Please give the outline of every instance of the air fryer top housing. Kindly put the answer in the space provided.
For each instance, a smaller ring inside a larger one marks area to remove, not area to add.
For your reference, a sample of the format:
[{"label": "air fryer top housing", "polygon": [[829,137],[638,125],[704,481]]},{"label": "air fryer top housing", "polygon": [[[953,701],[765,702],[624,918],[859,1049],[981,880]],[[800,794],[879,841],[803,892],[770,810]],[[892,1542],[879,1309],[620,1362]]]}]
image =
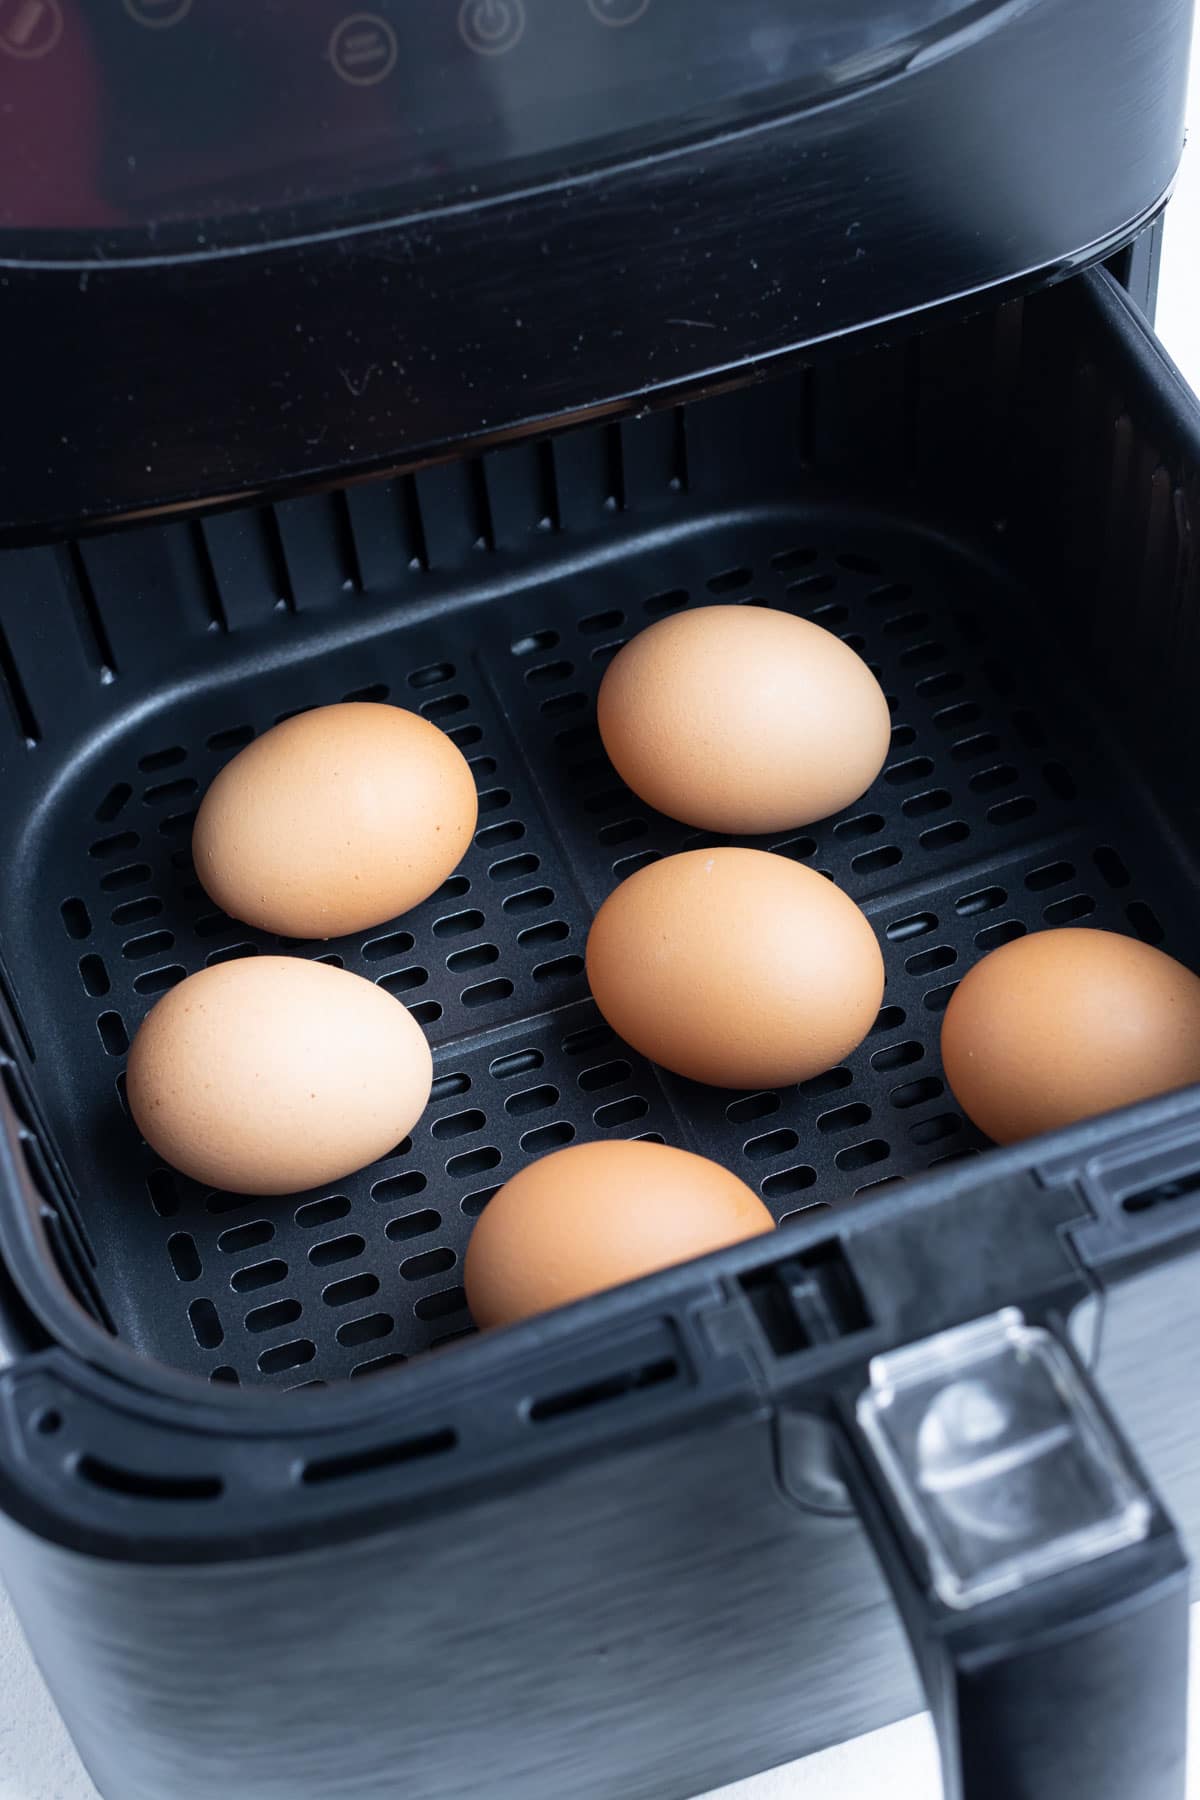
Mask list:
[{"label": "air fryer top housing", "polygon": [[1039,281],[1123,244],[1164,199],[1180,153],[1190,9],[1186,0],[772,0],[449,0],[417,10],[394,0],[346,16],[322,0],[212,0],[33,0],[0,6],[0,291],[4,307],[1,531],[24,540],[90,520],[403,466],[574,415],[630,408],[657,391],[719,382],[767,357],[984,290]]}]

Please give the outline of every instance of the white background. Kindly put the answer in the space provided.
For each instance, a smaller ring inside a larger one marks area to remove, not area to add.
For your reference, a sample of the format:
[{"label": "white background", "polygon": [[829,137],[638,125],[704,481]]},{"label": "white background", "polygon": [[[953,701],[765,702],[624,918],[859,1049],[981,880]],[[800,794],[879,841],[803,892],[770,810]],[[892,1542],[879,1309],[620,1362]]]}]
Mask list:
[{"label": "white background", "polygon": [[[935,1747],[928,1719],[922,1715],[787,1768],[722,1790],[719,1800],[865,1800],[884,1794],[891,1800],[936,1800],[940,1793]],[[95,1790],[82,1770],[0,1588],[0,1800],[96,1800]],[[1200,386],[1200,54],[1193,61],[1189,146],[1168,215],[1157,324],[1166,346],[1194,387]],[[1189,1800],[1200,1800],[1200,1609],[1193,1609],[1192,1730],[1193,1749]],[[403,1788],[403,1771],[397,1773],[397,1792]]]}]

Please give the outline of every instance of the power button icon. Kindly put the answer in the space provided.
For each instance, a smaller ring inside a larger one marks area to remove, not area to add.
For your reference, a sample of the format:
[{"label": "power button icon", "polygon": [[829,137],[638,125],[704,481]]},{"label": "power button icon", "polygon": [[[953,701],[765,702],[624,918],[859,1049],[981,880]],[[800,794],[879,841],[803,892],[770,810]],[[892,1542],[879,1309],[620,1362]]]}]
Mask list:
[{"label": "power button icon", "polygon": [[463,0],[458,17],[459,33],[467,47],[478,55],[499,56],[513,49],[525,34],[526,18],[523,0]]},{"label": "power button icon", "polygon": [[594,18],[604,26],[616,28],[632,25],[642,18],[649,8],[650,0],[587,0],[589,10]]}]

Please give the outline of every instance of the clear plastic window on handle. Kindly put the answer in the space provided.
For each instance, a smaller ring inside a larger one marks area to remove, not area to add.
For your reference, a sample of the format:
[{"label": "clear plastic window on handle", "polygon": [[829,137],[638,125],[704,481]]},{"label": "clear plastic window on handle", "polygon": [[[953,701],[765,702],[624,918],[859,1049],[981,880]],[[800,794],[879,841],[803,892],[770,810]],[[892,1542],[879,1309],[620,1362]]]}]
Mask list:
[{"label": "clear plastic window on handle", "polygon": [[1153,1506],[1068,1352],[1049,1331],[1027,1325],[1019,1310],[1010,1308],[871,1360],[870,1385],[857,1400],[857,1421],[910,1529],[924,1549],[935,1594],[946,1607],[962,1611],[1143,1540],[1151,1528]]}]

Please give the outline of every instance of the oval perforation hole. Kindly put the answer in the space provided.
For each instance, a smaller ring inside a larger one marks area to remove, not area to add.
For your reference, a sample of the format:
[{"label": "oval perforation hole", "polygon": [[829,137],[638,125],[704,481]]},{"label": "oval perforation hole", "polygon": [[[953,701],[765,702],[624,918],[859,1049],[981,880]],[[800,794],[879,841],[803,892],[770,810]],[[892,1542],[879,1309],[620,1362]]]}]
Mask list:
[{"label": "oval perforation hole", "polygon": [[731,1102],[726,1107],[726,1117],[734,1124],[748,1123],[772,1115],[780,1109],[782,1103],[779,1093],[764,1091],[747,1095]]},{"label": "oval perforation hole", "polygon": [[753,578],[753,570],[743,566],[737,566],[717,573],[708,579],[706,585],[708,591],[714,594],[722,594],[735,591],[750,584]]},{"label": "oval perforation hole", "polygon": [[460,1179],[488,1171],[498,1166],[502,1159],[502,1152],[494,1146],[482,1146],[460,1154],[450,1159],[446,1164],[446,1174],[452,1179]]},{"label": "oval perforation hole", "polygon": [[554,891],[548,887],[537,887],[508,895],[502,902],[502,909],[507,915],[519,916],[542,909],[553,903],[555,896]]},{"label": "oval perforation hole", "polygon": [[537,1049],[529,1048],[515,1052],[511,1052],[496,1058],[489,1065],[489,1074],[496,1080],[509,1080],[541,1069],[544,1064],[543,1054]]},{"label": "oval perforation hole", "polygon": [[377,1277],[369,1272],[364,1272],[333,1282],[322,1288],[322,1300],[327,1305],[336,1309],[371,1297],[379,1291],[380,1283]]},{"label": "oval perforation hole", "polygon": [[571,1142],[576,1135],[574,1126],[567,1121],[559,1120],[533,1129],[524,1133],[520,1140],[521,1149],[529,1156],[539,1156]]},{"label": "oval perforation hole", "polygon": [[1059,926],[1073,923],[1086,917],[1095,911],[1096,902],[1090,895],[1080,893],[1052,903],[1044,909],[1043,918],[1048,925]]},{"label": "oval perforation hole", "polygon": [[512,981],[502,976],[490,981],[468,987],[462,991],[460,998],[462,1006],[473,1009],[497,1003],[511,997],[515,990]]},{"label": "oval perforation hole", "polygon": [[141,772],[151,774],[179,764],[187,760],[187,750],[180,746],[171,746],[160,750],[147,753],[138,759],[138,767]]},{"label": "oval perforation hole", "polygon": [[295,1223],[303,1229],[311,1229],[346,1217],[351,1212],[351,1203],[347,1196],[333,1195],[303,1204],[295,1213]]},{"label": "oval perforation hole", "polygon": [[362,1344],[382,1339],[391,1334],[395,1327],[395,1320],[390,1314],[379,1312],[344,1323],[338,1328],[335,1335],[339,1344],[345,1347],[355,1347]]},{"label": "oval perforation hole", "polygon": [[194,1338],[201,1349],[216,1349],[224,1340],[224,1333],[216,1307],[210,1299],[198,1298],[189,1305],[188,1315]]},{"label": "oval perforation hole", "polygon": [[541,702],[540,709],[542,715],[549,719],[560,717],[585,709],[588,704],[587,696],[578,690],[548,697]]},{"label": "oval perforation hole", "polygon": [[824,1134],[838,1134],[847,1130],[856,1129],[870,1120],[871,1108],[863,1102],[854,1102],[821,1114],[816,1121],[818,1131]]},{"label": "oval perforation hole", "polygon": [[278,1373],[302,1366],[313,1360],[316,1355],[316,1347],[309,1339],[299,1339],[269,1348],[259,1356],[257,1365],[260,1372],[266,1374]]},{"label": "oval perforation hole", "polygon": [[93,998],[102,997],[110,992],[111,985],[106,966],[102,958],[98,954],[92,953],[81,958],[78,965],[81,978],[86,993]]},{"label": "oval perforation hole", "polygon": [[952,796],[948,790],[941,788],[929,790],[910,797],[903,802],[901,810],[904,816],[910,818],[928,817],[939,811],[943,811],[952,804]]},{"label": "oval perforation hole", "polygon": [[957,959],[957,952],[951,945],[940,945],[915,954],[906,959],[905,968],[907,973],[918,976],[928,974],[953,965]]},{"label": "oval perforation hole", "polygon": [[235,1292],[242,1293],[254,1291],[277,1284],[287,1278],[289,1271],[287,1263],[281,1259],[271,1259],[237,1270],[230,1278],[230,1286]]},{"label": "oval perforation hole", "polygon": [[478,1109],[469,1109],[451,1115],[436,1119],[431,1128],[432,1136],[439,1140],[452,1140],[470,1134],[483,1128],[486,1123],[486,1115]]},{"label": "oval perforation hole", "polygon": [[560,1097],[558,1088],[552,1085],[546,1084],[537,1087],[521,1090],[508,1096],[505,1101],[505,1110],[511,1117],[523,1117],[556,1105]]},{"label": "oval perforation hole", "polygon": [[432,723],[468,710],[470,703],[467,696],[459,693],[439,697],[423,702],[420,707],[421,714]]},{"label": "oval perforation hole", "polygon": [[407,1281],[418,1281],[427,1279],[446,1272],[455,1265],[457,1259],[454,1251],[447,1247],[439,1247],[409,1257],[400,1264],[400,1276]]},{"label": "oval perforation hole", "polygon": [[[623,1059],[613,1059],[602,1064],[594,1065],[581,1071],[578,1077],[578,1085],[586,1092],[595,1091],[618,1084],[629,1078],[632,1072],[631,1065]],[[564,1042],[564,1051],[568,1047]]]},{"label": "oval perforation hole", "polygon": [[574,672],[574,664],[565,658],[534,665],[524,671],[524,680],[531,685],[550,685],[569,678]]},{"label": "oval perforation hole", "polygon": [[130,1044],[121,1016],[113,1010],[100,1015],[97,1021],[97,1027],[105,1052],[114,1057],[124,1055]]},{"label": "oval perforation hole", "polygon": [[583,972],[585,959],[573,953],[535,965],[532,972],[534,980],[538,982],[545,982],[569,979]]},{"label": "oval perforation hole", "polygon": [[942,1141],[962,1129],[963,1121],[956,1113],[944,1113],[918,1122],[909,1128],[909,1137],[913,1143],[922,1146]]},{"label": "oval perforation hole", "polygon": [[447,970],[453,973],[463,973],[491,965],[500,959],[500,950],[495,944],[481,943],[450,954],[446,959]]},{"label": "oval perforation hole", "polygon": [[387,684],[377,682],[350,691],[342,696],[343,703],[349,704],[358,703],[381,703],[387,701],[390,690]]},{"label": "oval perforation hole", "polygon": [[244,1322],[246,1329],[252,1333],[259,1334],[284,1328],[294,1323],[300,1318],[302,1311],[301,1303],[293,1299],[284,1299],[253,1309],[246,1314]]},{"label": "oval perforation hole", "polygon": [[247,1223],[222,1232],[217,1239],[218,1250],[229,1255],[237,1255],[258,1247],[273,1239],[275,1228],[272,1222],[264,1219]]},{"label": "oval perforation hole", "polygon": [[656,850],[647,850],[614,861],[612,867],[614,875],[621,879],[661,859],[661,853]]},{"label": "oval perforation hole", "polygon": [[760,1191],[766,1198],[785,1198],[804,1191],[814,1185],[817,1179],[816,1170],[809,1165],[796,1165],[764,1177],[760,1185]]},{"label": "oval perforation hole", "polygon": [[646,1116],[650,1109],[648,1100],[639,1095],[631,1095],[605,1104],[595,1111],[593,1115],[594,1123],[603,1130],[610,1130]]},{"label": "oval perforation hole", "polygon": [[605,632],[619,628],[624,622],[624,614],[615,609],[587,616],[578,622],[577,629],[583,635],[599,635]]},{"label": "oval perforation hole", "polygon": [[526,949],[538,949],[566,939],[570,933],[570,926],[562,920],[556,920],[525,928],[518,933],[517,943]]},{"label": "oval perforation hole", "polygon": [[433,931],[437,937],[453,937],[465,935],[481,928],[485,923],[484,914],[476,909],[469,909],[450,915],[446,915],[434,922]]},{"label": "oval perforation hole", "polygon": [[1000,947],[1006,943],[1015,941],[1026,933],[1026,927],[1022,922],[1015,920],[1007,920],[985,928],[975,935],[975,945],[985,953]]},{"label": "oval perforation hole", "polygon": [[1033,815],[1037,809],[1037,803],[1030,795],[1019,795],[994,805],[988,809],[987,818],[991,823],[1003,826],[1015,824]]},{"label": "oval perforation hole", "polygon": [[805,861],[816,853],[817,846],[816,841],[810,837],[803,835],[782,841],[771,846],[772,852],[796,861]]},{"label": "oval perforation hole", "polygon": [[154,995],[164,992],[186,979],[187,972],[184,966],[175,964],[144,972],[135,977],[133,985],[136,992],[145,995]]},{"label": "oval perforation hole", "polygon": [[442,1222],[441,1213],[431,1208],[426,1208],[390,1220],[385,1228],[385,1234],[390,1241],[404,1241],[428,1235],[439,1228]]},{"label": "oval perforation hole", "polygon": [[651,617],[662,617],[679,611],[687,607],[690,597],[686,589],[672,589],[652,596],[644,602],[643,610]]},{"label": "oval perforation hole", "polygon": [[411,1170],[397,1176],[386,1178],[375,1183],[371,1189],[372,1198],[377,1202],[387,1204],[415,1197],[426,1190],[427,1178],[421,1171]]},{"label": "oval perforation hole", "polygon": [[924,995],[923,1002],[925,1009],[933,1013],[939,1013],[944,1012],[959,984],[955,981],[936,988],[929,991]]},{"label": "oval perforation hole", "polygon": [[970,834],[969,826],[963,820],[953,820],[920,833],[919,842],[922,848],[927,851],[940,851],[966,840]]},{"label": "oval perforation hole", "polygon": [[309,1260],[315,1267],[322,1267],[353,1259],[363,1253],[366,1247],[364,1238],[356,1233],[348,1233],[333,1239],[327,1240],[313,1246],[308,1252]]},{"label": "oval perforation hole", "polygon": [[1145,902],[1135,901],[1126,908],[1126,916],[1138,937],[1144,942],[1152,946],[1161,944],[1165,935],[1162,925],[1152,908]]},{"label": "oval perforation hole", "polygon": [[1108,886],[1117,890],[1127,887],[1131,880],[1128,868],[1116,850],[1108,846],[1102,846],[1097,848],[1093,854],[1093,860],[1097,869]]},{"label": "oval perforation hole", "polygon": [[199,1279],[202,1272],[201,1258],[194,1239],[189,1233],[177,1232],[168,1239],[167,1250],[176,1277],[182,1282],[189,1283]]},{"label": "oval perforation hole", "polygon": [[141,885],[151,880],[151,868],[143,863],[125,865],[110,871],[101,878],[100,887],[106,892],[115,892],[127,888]]},{"label": "oval perforation hole", "polygon": [[922,1060],[925,1053],[923,1045],[917,1040],[909,1040],[896,1044],[887,1046],[874,1053],[870,1059],[872,1068],[884,1073],[910,1066]]},{"label": "oval perforation hole", "polygon": [[884,845],[867,852],[861,853],[852,859],[851,868],[857,874],[870,874],[879,872],[895,866],[902,860],[902,850],[896,845]]},{"label": "oval perforation hole", "polygon": [[175,932],[167,931],[147,931],[138,938],[127,938],[121,946],[121,954],[129,961],[141,961],[148,956],[158,956],[162,950],[175,950]]},{"label": "oval perforation hole", "polygon": [[413,1310],[417,1317],[426,1322],[446,1317],[466,1308],[466,1295],[462,1287],[457,1286],[437,1291],[425,1296],[416,1302]]},{"label": "oval perforation hole", "polygon": [[559,633],[549,628],[529,633],[514,639],[511,645],[511,652],[516,657],[522,658],[535,653],[552,649],[559,643]]},{"label": "oval perforation hole", "polygon": [[788,1153],[799,1146],[799,1136],[791,1129],[778,1129],[778,1130],[752,1138],[743,1145],[743,1154],[750,1160],[760,1160]]},{"label": "oval perforation hole", "polygon": [[873,1139],[841,1149],[835,1157],[836,1166],[843,1172],[850,1172],[871,1166],[887,1159],[891,1154],[889,1145],[881,1139]]},{"label": "oval perforation hole", "polygon": [[499,1186],[490,1186],[467,1194],[462,1199],[460,1203],[462,1212],[469,1217],[478,1217],[482,1212],[487,1204],[499,1190]]},{"label": "oval perforation hole", "polygon": [[983,794],[998,791],[1015,783],[1020,778],[1016,768],[1010,764],[999,764],[985,769],[972,776],[968,784],[972,792]]},{"label": "oval perforation hole", "polygon": [[161,1167],[150,1172],[146,1179],[146,1185],[154,1211],[161,1218],[171,1218],[179,1213],[181,1202],[174,1172]]},{"label": "oval perforation hole", "polygon": [[876,813],[870,813],[844,820],[834,826],[834,835],[840,839],[851,841],[876,834],[884,828],[886,822],[883,816]]},{"label": "oval perforation hole", "polygon": [[408,675],[408,685],[417,690],[422,690],[439,685],[453,678],[456,672],[454,665],[448,662],[437,662],[418,669]]},{"label": "oval perforation hole", "polygon": [[60,912],[67,934],[74,940],[84,940],[91,934],[92,922],[86,906],[82,899],[70,898],[62,902]]},{"label": "oval perforation hole", "polygon": [[906,1110],[940,1097],[945,1091],[943,1082],[936,1077],[927,1076],[894,1088],[888,1095],[892,1106],[901,1110]]},{"label": "oval perforation hole", "polygon": [[363,944],[361,953],[366,960],[373,961],[389,959],[393,956],[401,956],[412,950],[414,943],[413,935],[406,931],[398,931],[385,936],[371,939]]},{"label": "oval perforation hole", "polygon": [[189,797],[197,792],[199,785],[195,779],[185,777],[148,787],[143,794],[143,803],[150,806],[169,804]]},{"label": "oval perforation hole", "polygon": [[105,859],[135,849],[140,841],[139,834],[135,831],[125,831],[95,840],[89,847],[89,854],[96,859]]},{"label": "oval perforation hole", "polygon": [[526,827],[518,820],[509,820],[484,828],[476,833],[475,841],[477,846],[486,851],[492,851],[510,843],[520,841],[526,834]]},{"label": "oval perforation hole", "polygon": [[957,899],[955,903],[955,910],[959,917],[969,917],[995,910],[1007,903],[1007,891],[997,885],[974,891]]},{"label": "oval perforation hole", "polygon": [[429,979],[428,972],[425,968],[417,966],[410,967],[383,975],[377,978],[377,985],[389,993],[395,996],[411,992],[426,985]]},{"label": "oval perforation hole", "polygon": [[938,922],[937,916],[931,912],[919,912],[895,921],[886,928],[886,937],[891,942],[902,943],[936,930]]}]

